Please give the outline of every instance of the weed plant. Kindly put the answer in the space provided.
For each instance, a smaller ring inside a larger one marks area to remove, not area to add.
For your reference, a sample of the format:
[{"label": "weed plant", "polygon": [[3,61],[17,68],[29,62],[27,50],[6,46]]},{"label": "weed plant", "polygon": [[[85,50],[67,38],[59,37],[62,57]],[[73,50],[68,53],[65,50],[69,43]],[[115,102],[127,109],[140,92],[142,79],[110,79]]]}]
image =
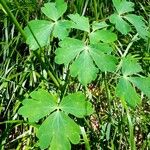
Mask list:
[{"label": "weed plant", "polygon": [[[150,20],[149,16],[150,12],[150,1],[136,0],[127,1],[123,0],[65,0],[68,8],[55,21],[56,10],[53,15],[49,14],[45,4],[53,3],[64,4],[63,0],[50,1],[48,0],[22,0],[6,1],[0,0],[0,64],[0,149],[5,150],[14,149],[19,150],[23,149],[27,150],[34,149],[53,149],[66,150],[71,149],[90,150],[137,150],[150,150],[150,80],[149,76],[150,70],[150,41],[149,30]],[[143,17],[142,24],[139,19],[135,24],[130,23],[132,30],[128,31],[128,26],[123,32],[122,23],[117,29],[115,20],[109,18],[117,9],[115,3],[128,2],[126,9],[124,4],[121,11],[126,11],[123,15],[134,14]],[[54,29],[48,26],[51,30],[43,29],[40,23],[33,24],[36,19],[49,21],[50,24],[56,21],[67,20],[66,28],[61,28],[54,33]],[[86,56],[85,50],[90,51],[87,47],[82,46],[82,42],[88,45],[100,44],[100,49],[102,49],[101,44],[105,47],[103,51],[94,55],[94,52]],[[74,58],[71,54],[75,52],[80,45],[85,51],[80,51]],[[43,40],[48,31],[53,31],[48,34],[48,43]],[[62,30],[68,32],[69,39],[66,39]],[[71,44],[72,48],[72,53],[66,52]],[[96,20],[95,28],[92,32],[92,23]],[[134,3],[134,11],[129,11],[132,7],[128,7]],[[90,30],[89,29],[87,19],[89,20]],[[101,67],[100,62],[105,62]],[[41,8],[45,9],[45,11],[41,12]],[[101,61],[102,55],[105,59]],[[124,77],[128,78],[127,82]],[[106,35],[102,37],[98,35]],[[41,34],[37,35],[38,31]],[[91,61],[91,54],[93,59]],[[51,125],[53,121],[54,126]],[[89,62],[84,64],[85,61]]]}]

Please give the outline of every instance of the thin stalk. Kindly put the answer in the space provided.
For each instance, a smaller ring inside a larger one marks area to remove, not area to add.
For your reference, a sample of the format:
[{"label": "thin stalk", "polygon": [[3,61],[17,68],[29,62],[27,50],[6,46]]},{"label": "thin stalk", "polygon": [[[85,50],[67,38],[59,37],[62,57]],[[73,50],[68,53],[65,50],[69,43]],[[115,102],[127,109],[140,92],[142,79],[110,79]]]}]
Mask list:
[{"label": "thin stalk", "polygon": [[85,141],[86,150],[91,150],[88,138],[87,139],[87,135],[85,131],[85,128],[80,126],[80,129],[83,137],[84,143]]},{"label": "thin stalk", "polygon": [[0,0],[0,2],[4,9],[10,17],[11,18],[13,22],[16,26],[18,30],[21,34],[25,41],[27,38],[22,28],[13,14],[7,5],[5,1],[6,0]]},{"label": "thin stalk", "polygon": [[97,4],[96,0],[93,0],[94,5],[94,9],[95,17],[96,21],[98,21],[98,17],[97,8]]}]

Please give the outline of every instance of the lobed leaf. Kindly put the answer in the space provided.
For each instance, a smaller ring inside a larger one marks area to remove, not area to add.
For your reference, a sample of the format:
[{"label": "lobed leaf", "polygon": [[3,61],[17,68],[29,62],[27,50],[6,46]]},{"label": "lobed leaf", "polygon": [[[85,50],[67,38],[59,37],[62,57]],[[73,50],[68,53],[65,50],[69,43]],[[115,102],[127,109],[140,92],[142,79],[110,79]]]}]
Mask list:
[{"label": "lobed leaf", "polygon": [[97,49],[92,47],[91,46],[90,53],[95,63],[101,71],[107,71],[111,72],[115,71],[116,67],[117,60],[116,59],[114,56],[106,54],[101,51],[101,49]]},{"label": "lobed leaf", "polygon": [[130,56],[125,57],[127,58],[123,58],[122,69],[122,71],[123,75],[127,76],[130,75],[135,74],[141,71],[142,71],[142,70],[141,66],[137,63],[137,61],[134,57]]},{"label": "lobed leaf", "polygon": [[83,49],[84,51],[84,43],[82,41],[75,39],[71,38],[67,38],[63,40],[64,41],[59,42],[59,45],[61,48],[56,49],[55,54],[56,54],[55,61],[57,64],[61,64],[65,63],[63,64],[68,65]]},{"label": "lobed leaf", "polygon": [[109,18],[110,22],[114,24],[115,24],[116,29],[121,32],[121,33],[127,35],[125,34],[129,34],[127,33],[131,31],[131,27],[130,26],[127,22],[122,19],[122,16],[119,15],[115,13],[116,14],[112,14]]},{"label": "lobed leaf", "polygon": [[128,105],[134,108],[141,102],[140,96],[136,93],[135,89],[127,79],[128,78],[121,78],[119,81],[118,86],[117,84],[116,92],[117,96],[121,99],[124,99],[127,103]]},{"label": "lobed leaf", "polygon": [[[52,30],[53,24],[51,22],[44,20],[33,20],[29,22],[28,25],[29,26],[26,26],[24,30],[27,37],[27,40],[26,41],[28,45],[29,43],[29,47],[31,50],[35,50],[41,47],[45,46],[49,43],[50,39],[50,35]],[[31,32],[30,30],[31,27]],[[35,38],[36,36],[36,40]]]},{"label": "lobed leaf", "polygon": [[71,66],[70,70],[70,74],[74,77],[78,76],[78,80],[84,85],[86,86],[89,83],[96,78],[98,71],[98,70],[95,66],[91,57],[88,52],[89,51],[84,50],[79,56],[73,63]]},{"label": "lobed leaf", "polygon": [[129,77],[129,81],[133,83],[136,87],[137,85],[137,88],[141,90],[149,99],[150,97],[150,77],[145,78],[137,77]]},{"label": "lobed leaf", "polygon": [[56,21],[64,14],[67,9],[67,4],[63,2],[59,3],[58,2],[56,3],[46,3],[45,2],[44,7],[41,8],[41,10],[46,16],[54,21]]},{"label": "lobed leaf", "polygon": [[136,29],[139,35],[144,39],[147,39],[145,38],[149,36],[149,32],[145,29],[147,28],[145,24],[144,19],[142,16],[138,16],[133,14],[129,14],[123,17],[128,20]]},{"label": "lobed leaf", "polygon": [[45,149],[49,147],[50,144],[50,150],[69,150],[71,149],[70,140],[73,144],[77,144],[80,140],[80,129],[78,125],[70,118],[64,113],[58,110],[57,111],[50,115],[43,123],[40,127],[38,131],[37,136],[39,138],[39,142],[41,149]]},{"label": "lobed leaf", "polygon": [[73,21],[72,28],[73,28],[88,32],[90,32],[90,30],[89,19],[83,16],[80,16],[80,15],[76,13],[77,14],[71,14],[67,16],[72,20],[72,23]]},{"label": "lobed leaf", "polygon": [[77,117],[81,118],[92,113],[93,113],[92,104],[86,100],[86,97],[80,92],[76,92],[78,93],[71,94],[63,98],[61,102],[57,105],[57,99],[52,95],[46,91],[42,89],[37,90],[39,91],[35,91],[30,94],[31,99],[26,99],[23,101],[23,105],[18,111],[20,115],[29,119],[29,121],[34,122],[48,115],[49,115],[39,128],[37,134],[38,139],[39,137],[39,145],[41,149],[45,149],[49,147],[49,145],[51,150],[70,150],[71,146],[70,142],[74,144],[75,144],[79,143],[80,139],[80,130],[79,126],[66,114],[71,114]]},{"label": "lobed leaf", "polygon": [[51,95],[51,94],[46,91],[42,89],[37,90],[39,91],[35,91],[30,94],[31,99],[25,99],[22,104],[24,105],[19,109],[18,113],[23,116],[29,119],[30,122],[34,122],[39,120],[40,119],[44,117],[53,111],[57,108],[57,105],[55,97]]},{"label": "lobed leaf", "polygon": [[127,0],[112,0],[115,7],[119,15],[129,12],[134,11],[134,7],[133,9],[134,6],[134,3],[126,1]]},{"label": "lobed leaf", "polygon": [[104,42],[105,43],[111,43],[117,40],[117,35],[109,30],[97,30],[97,31],[90,33],[89,38],[90,36],[90,42],[91,44],[95,44],[99,42],[100,41]]},{"label": "lobed leaf", "polygon": [[85,116],[89,115],[93,113],[93,109],[91,103],[87,101],[85,95],[80,92],[76,92],[78,93],[71,94],[63,98],[60,105],[61,110],[63,110],[63,111],[71,114],[77,117],[82,118]]}]

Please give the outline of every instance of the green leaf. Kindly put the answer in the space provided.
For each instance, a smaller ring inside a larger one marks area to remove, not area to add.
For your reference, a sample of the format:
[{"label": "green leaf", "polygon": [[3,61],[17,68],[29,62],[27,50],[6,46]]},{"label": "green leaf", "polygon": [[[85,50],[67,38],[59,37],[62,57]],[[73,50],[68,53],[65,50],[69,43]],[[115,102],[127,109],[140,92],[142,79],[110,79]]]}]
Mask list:
[{"label": "green leaf", "polygon": [[95,63],[101,71],[108,71],[112,72],[115,71],[116,67],[117,60],[116,59],[114,56],[108,55],[102,52],[100,46],[99,49],[95,48],[96,47],[91,46],[90,53],[92,57],[95,62]]},{"label": "green leaf", "polygon": [[142,69],[141,67],[137,62],[136,58],[135,58],[131,56],[126,56],[128,57],[123,58],[122,67],[122,71],[123,75],[127,76],[130,75],[135,74],[143,70]]},{"label": "green leaf", "polygon": [[95,66],[92,59],[87,50],[84,50],[79,56],[73,63],[71,66],[70,73],[73,77],[74,77],[78,76],[78,80],[84,85],[86,86],[89,83],[96,78],[98,71],[98,70]]},{"label": "green leaf", "polygon": [[109,26],[105,21],[101,21],[103,22],[94,22],[92,23],[92,27],[93,31],[95,31],[99,29],[105,28]]},{"label": "green leaf", "polygon": [[91,44],[95,44],[99,42],[100,41],[104,42],[105,43],[111,43],[117,40],[117,35],[109,30],[97,30],[97,31],[90,33],[89,37],[90,35],[90,42]]},{"label": "green leaf", "polygon": [[56,21],[64,14],[67,9],[67,4],[62,2],[63,3],[46,3],[45,2],[44,7],[41,8],[41,10],[46,16],[54,21]]},{"label": "green leaf", "polygon": [[25,99],[22,104],[24,105],[19,109],[18,113],[23,116],[29,119],[30,122],[34,122],[37,121],[47,115],[53,111],[57,108],[57,105],[55,97],[51,95],[51,94],[44,90],[40,89],[37,91],[35,91],[30,94],[31,99]]},{"label": "green leaf", "polygon": [[77,144],[80,140],[80,129],[78,125],[70,118],[65,114],[62,112],[58,110],[57,111],[50,115],[43,123],[40,127],[38,132],[37,135],[38,139],[39,137],[39,142],[41,149],[46,149],[50,144],[50,150],[69,150],[71,149],[70,140],[73,144]]},{"label": "green leaf", "polygon": [[63,98],[63,100],[61,102],[60,106],[61,110],[62,110],[73,115],[77,117],[82,118],[87,115],[89,115],[93,113],[93,109],[91,103],[89,103],[86,99],[85,95],[84,95],[80,92],[76,92],[78,93],[71,94]]},{"label": "green leaf", "polygon": [[67,37],[69,33],[68,30],[71,26],[71,25],[70,21],[66,20],[62,20],[55,22],[55,24],[53,32],[54,37],[58,37],[58,38],[63,40],[63,39]]},{"label": "green leaf", "polygon": [[25,99],[23,102],[23,106],[19,109],[18,113],[22,115],[27,118],[32,122],[37,121],[42,118],[48,115],[49,115],[39,128],[38,133],[37,131],[37,136],[39,139],[39,145],[41,149],[45,149],[49,147],[50,144],[50,150],[70,150],[71,146],[70,142],[74,144],[75,144],[79,143],[80,139],[80,134],[81,132],[79,126],[67,115],[68,113],[76,116],[81,118],[92,113],[93,113],[92,104],[86,100],[86,97],[80,92],[76,92],[78,93],[71,94],[63,98],[61,102],[58,105],[57,100],[53,95],[42,89],[37,90],[39,91],[35,91],[30,94],[31,99]]},{"label": "green leaf", "polygon": [[[29,27],[27,26],[27,27],[26,26],[24,30],[25,30],[25,33],[27,37],[27,41],[26,42],[27,42],[27,44],[29,44],[29,47],[31,50],[35,50],[39,48],[39,46],[38,43],[40,44],[41,47],[46,46],[49,43],[50,40],[50,34],[51,34],[52,26],[54,25],[50,22],[45,20],[33,20],[33,21],[31,21],[28,23]],[[32,32],[30,30],[29,27],[31,28]],[[35,39],[34,36],[36,37],[37,41]],[[34,33],[32,34],[32,32]],[[34,34],[34,36],[33,35]],[[38,41],[38,43],[37,42]]]},{"label": "green leaf", "polygon": [[[68,65],[69,63],[73,63],[72,64],[70,68],[70,72],[71,76],[76,77],[78,77],[78,79],[82,84],[86,86],[89,83],[96,78],[98,71],[97,67],[94,65],[96,64],[102,72],[103,71],[114,71],[116,67],[116,59],[115,57],[110,55],[110,54],[112,51],[112,49],[108,44],[104,43],[93,44],[88,46],[86,45],[81,41],[76,39],[67,38],[60,42],[60,48],[57,49],[56,52],[55,62],[59,64],[63,64]],[[95,64],[94,63],[95,60]]]},{"label": "green leaf", "polygon": [[55,61],[57,64],[61,64],[65,63],[63,64],[68,65],[83,49],[84,51],[84,43],[82,41],[75,39],[71,38],[67,38],[63,40],[64,41],[59,42],[59,46],[62,48],[58,48],[55,53],[56,54]]},{"label": "green leaf", "polygon": [[140,96],[137,94],[134,88],[131,84],[127,79],[128,78],[121,78],[119,81],[119,82],[116,89],[116,93],[119,98],[125,100],[129,106],[133,107],[134,109],[141,101]]},{"label": "green leaf", "polygon": [[123,17],[128,20],[136,29],[138,33],[142,38],[146,39],[147,36],[149,36],[149,32],[145,29],[147,28],[145,24],[144,19],[142,16],[138,16],[133,14],[129,14]]},{"label": "green leaf", "polygon": [[115,24],[116,29],[121,32],[121,33],[126,35],[130,30],[131,32],[131,27],[130,26],[127,22],[122,19],[122,16],[119,15],[115,13],[116,14],[112,14],[109,19],[111,23]]},{"label": "green leaf", "polygon": [[78,29],[83,31],[90,32],[90,30],[89,19],[83,16],[81,16],[78,14],[71,14],[67,16],[73,21],[72,28]]},{"label": "green leaf", "polygon": [[137,77],[129,77],[129,81],[133,83],[136,87],[137,85],[137,89],[138,87],[149,99],[150,97],[150,77],[145,78]]},{"label": "green leaf", "polygon": [[113,0],[113,3],[119,15],[129,12],[134,11],[134,7],[133,9],[134,6],[134,3],[126,1],[127,0]]}]

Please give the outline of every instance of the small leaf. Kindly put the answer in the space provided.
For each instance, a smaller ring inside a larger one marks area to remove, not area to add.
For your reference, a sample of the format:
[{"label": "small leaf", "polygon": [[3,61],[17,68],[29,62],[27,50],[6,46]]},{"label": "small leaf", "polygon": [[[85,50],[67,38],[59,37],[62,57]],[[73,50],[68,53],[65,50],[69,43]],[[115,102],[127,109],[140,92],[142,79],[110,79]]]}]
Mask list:
[{"label": "small leaf", "polygon": [[99,42],[100,41],[104,42],[105,43],[111,43],[117,40],[117,35],[109,30],[97,30],[97,31],[90,33],[89,37],[90,35],[90,42],[91,44],[95,44]]},{"label": "small leaf", "polygon": [[86,86],[89,83],[96,78],[98,71],[98,70],[95,66],[91,57],[88,52],[89,51],[84,50],[75,61],[76,62],[73,62],[72,66],[71,64],[70,74],[74,77],[78,76],[78,80],[84,85]]},{"label": "small leaf", "polygon": [[58,64],[63,64],[63,62],[66,66],[67,65],[81,52],[84,48],[84,43],[82,41],[75,39],[71,38],[67,38],[63,40],[64,41],[59,42],[59,46],[62,48],[58,48],[55,53],[56,54],[55,61]]},{"label": "small leaf", "polygon": [[63,39],[67,37],[69,33],[68,30],[71,26],[71,25],[70,21],[65,20],[62,20],[55,22],[55,24],[53,32],[54,37],[58,37],[58,38],[63,40]]},{"label": "small leaf", "polygon": [[127,103],[128,105],[134,108],[141,102],[141,100],[139,96],[136,92],[134,88],[135,87],[132,87],[131,83],[126,79],[125,78],[121,78],[119,81],[118,86],[117,84],[116,92],[117,96],[121,99],[124,99]]},{"label": "small leaf", "polygon": [[90,32],[90,30],[89,19],[83,16],[81,16],[78,14],[70,14],[68,17],[73,21],[72,28],[78,29],[83,31]]},{"label": "small leaf", "polygon": [[78,93],[71,94],[63,98],[63,100],[61,102],[60,106],[61,110],[62,110],[73,115],[77,117],[82,118],[87,115],[89,115],[93,113],[93,111],[91,103],[89,103],[86,99],[85,95],[84,95],[80,92],[76,92]]},{"label": "small leaf", "polygon": [[111,72],[115,71],[116,67],[116,65],[117,61],[115,57],[110,55],[104,54],[105,53],[101,52],[101,49],[98,49],[91,47],[90,52],[91,55],[96,64],[101,71],[109,71]]},{"label": "small leaf", "polygon": [[[39,48],[39,45],[37,44],[39,43],[41,47],[45,46],[49,43],[50,39],[50,36],[53,24],[51,22],[44,20],[32,20],[34,21],[30,21],[28,25],[29,25],[32,31],[32,33],[27,25],[27,27],[25,27],[24,31],[25,29],[25,33],[27,37],[27,44],[29,44],[29,48],[32,50],[35,50]],[[35,40],[34,36],[36,37],[37,41]],[[32,34],[33,31],[34,37]],[[36,42],[38,41],[38,43]]]},{"label": "small leaf", "polygon": [[113,3],[119,15],[120,13],[120,15],[128,12],[134,11],[134,7],[133,9],[134,5],[134,3],[126,1],[127,0],[113,0]]},{"label": "small leaf", "polygon": [[107,25],[105,21],[101,21],[103,22],[94,22],[92,23],[92,27],[93,31],[97,31],[96,30],[108,27],[108,23]]},{"label": "small leaf", "polygon": [[67,8],[67,4],[65,3],[59,3],[59,5],[55,5],[58,3],[46,3],[45,2],[44,7],[41,8],[42,11],[46,16],[54,21],[56,21],[63,15]]},{"label": "small leaf", "polygon": [[37,135],[39,139],[39,142],[41,149],[46,149],[50,144],[50,150],[69,150],[71,149],[70,140],[73,144],[77,144],[79,142],[80,138],[80,129],[78,125],[70,118],[67,115],[60,111],[56,111],[47,118],[40,127],[38,132]]},{"label": "small leaf", "polygon": [[135,58],[131,56],[127,56],[127,57],[123,59],[122,67],[122,71],[123,75],[127,76],[130,75],[135,74],[141,71],[142,71],[142,69],[140,65],[138,64],[136,59]]},{"label": "small leaf", "polygon": [[42,118],[49,114],[50,112],[54,111],[57,107],[56,99],[51,94],[46,91],[42,89],[37,90],[39,91],[35,91],[30,94],[31,98],[29,99],[27,99],[23,100],[23,106],[19,109],[18,113],[23,116],[29,119],[30,122],[34,122],[37,121]]},{"label": "small leaf", "polygon": [[145,78],[137,77],[129,77],[129,81],[131,81],[136,87],[137,85],[137,89],[138,87],[149,99],[150,97],[150,77]]},{"label": "small leaf", "polygon": [[111,23],[115,24],[116,29],[121,32],[121,33],[126,35],[130,30],[131,32],[131,27],[130,26],[127,22],[122,19],[122,16],[119,15],[115,13],[116,14],[111,15],[109,19]]},{"label": "small leaf", "polygon": [[145,38],[149,36],[149,32],[145,29],[147,28],[145,24],[144,19],[142,16],[138,16],[133,14],[129,14],[123,17],[128,20],[136,29],[138,33],[142,38],[147,39]]}]

